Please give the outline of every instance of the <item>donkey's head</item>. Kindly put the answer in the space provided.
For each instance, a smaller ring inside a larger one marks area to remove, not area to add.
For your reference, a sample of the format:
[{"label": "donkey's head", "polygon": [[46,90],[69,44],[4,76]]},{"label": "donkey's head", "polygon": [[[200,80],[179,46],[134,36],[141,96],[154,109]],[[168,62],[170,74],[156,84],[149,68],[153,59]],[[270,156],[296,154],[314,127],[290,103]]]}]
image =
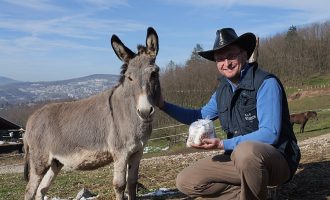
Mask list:
[{"label": "donkey's head", "polygon": [[158,42],[158,37],[156,32],[153,28],[149,27],[147,33],[146,42],[146,46],[138,45],[138,53],[133,52],[123,44],[119,38],[115,35],[112,36],[111,41],[112,46],[116,54],[124,63],[122,67],[120,82],[126,89],[129,93],[129,94],[134,96],[136,104],[136,111],[140,119],[145,122],[150,122],[153,118],[154,110],[154,106],[160,96],[159,69],[155,62],[159,47]]}]

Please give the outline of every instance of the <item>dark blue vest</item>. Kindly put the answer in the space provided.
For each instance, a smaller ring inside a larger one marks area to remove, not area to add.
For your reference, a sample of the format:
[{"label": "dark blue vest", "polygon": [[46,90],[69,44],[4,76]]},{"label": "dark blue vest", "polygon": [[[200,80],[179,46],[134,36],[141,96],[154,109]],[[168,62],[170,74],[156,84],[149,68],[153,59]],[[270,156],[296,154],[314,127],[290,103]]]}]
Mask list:
[{"label": "dark blue vest", "polygon": [[[292,177],[298,166],[300,158],[300,152],[289,118],[289,110],[285,91],[279,79],[274,75],[259,69],[255,62],[247,71],[241,80],[235,92],[232,92],[231,86],[225,78],[221,78],[217,91],[217,97],[218,113],[221,125],[227,136],[227,138],[230,138],[250,133],[258,129],[259,122],[257,116],[257,93],[264,80],[272,77],[276,79],[280,85],[282,90],[282,125],[279,140],[273,146],[279,150],[284,156],[288,162],[291,172]],[[225,153],[231,153],[230,151]]]}]

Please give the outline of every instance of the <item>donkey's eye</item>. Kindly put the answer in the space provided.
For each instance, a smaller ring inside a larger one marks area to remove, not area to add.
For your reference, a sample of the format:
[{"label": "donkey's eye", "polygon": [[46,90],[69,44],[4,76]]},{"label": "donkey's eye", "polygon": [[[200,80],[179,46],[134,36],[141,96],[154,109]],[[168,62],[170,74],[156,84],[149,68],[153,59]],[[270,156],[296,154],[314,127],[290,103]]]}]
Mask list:
[{"label": "donkey's eye", "polygon": [[129,81],[133,81],[133,78],[132,78],[130,73],[126,73],[125,76]]}]

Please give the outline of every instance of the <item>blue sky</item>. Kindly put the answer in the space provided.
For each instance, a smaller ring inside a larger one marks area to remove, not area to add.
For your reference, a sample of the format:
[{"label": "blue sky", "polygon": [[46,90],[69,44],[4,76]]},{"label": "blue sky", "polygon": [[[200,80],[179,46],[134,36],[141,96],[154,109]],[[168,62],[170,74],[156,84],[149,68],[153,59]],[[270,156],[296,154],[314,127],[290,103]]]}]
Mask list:
[{"label": "blue sky", "polygon": [[286,31],[291,25],[300,26],[316,22],[323,22],[330,19],[330,1],[326,0],[232,0],[81,0],[0,0],[0,75],[22,81],[42,81],[61,80],[95,74],[120,74],[121,63],[115,55],[110,44],[110,39],[112,34],[118,35],[127,47],[135,51],[137,44],[144,44],[147,27],[151,26],[155,28],[158,34],[160,42],[160,48],[157,60],[158,65],[163,69],[172,59],[175,63],[183,64],[190,56],[193,49],[198,42],[205,50],[212,48],[216,30],[225,27],[233,27],[239,35],[248,32],[252,32],[262,38]]}]

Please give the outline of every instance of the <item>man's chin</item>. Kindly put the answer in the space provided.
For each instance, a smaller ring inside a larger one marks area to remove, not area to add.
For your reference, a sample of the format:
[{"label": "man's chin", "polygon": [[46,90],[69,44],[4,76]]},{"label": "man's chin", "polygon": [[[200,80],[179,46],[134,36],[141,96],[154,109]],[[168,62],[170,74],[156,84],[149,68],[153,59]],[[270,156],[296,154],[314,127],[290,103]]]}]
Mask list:
[{"label": "man's chin", "polygon": [[224,73],[224,76],[230,79],[230,78],[234,78],[236,75],[236,73],[231,71],[226,71],[226,73]]}]

